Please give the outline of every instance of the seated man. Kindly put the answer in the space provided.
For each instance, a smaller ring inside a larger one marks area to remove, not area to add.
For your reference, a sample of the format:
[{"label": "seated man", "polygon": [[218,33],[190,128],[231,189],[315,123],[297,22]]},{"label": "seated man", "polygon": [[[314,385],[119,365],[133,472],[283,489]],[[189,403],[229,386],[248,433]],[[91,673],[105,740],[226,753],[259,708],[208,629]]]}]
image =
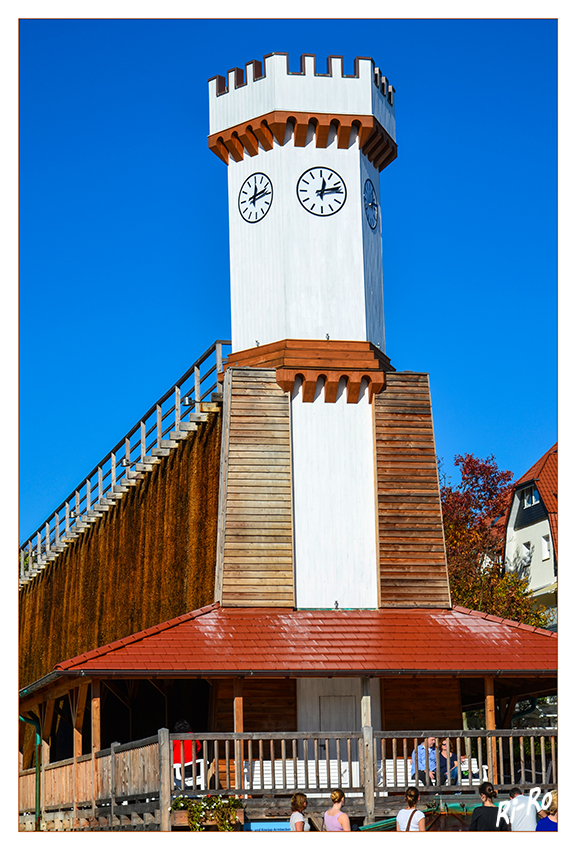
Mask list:
[{"label": "seated man", "polygon": [[[415,751],[413,751],[411,761],[411,775],[414,780],[417,765],[417,778],[424,784],[426,784],[426,747],[424,742],[417,747],[417,757]],[[430,784],[435,784],[436,758],[436,749],[434,736],[427,739],[428,745],[428,771]]]}]

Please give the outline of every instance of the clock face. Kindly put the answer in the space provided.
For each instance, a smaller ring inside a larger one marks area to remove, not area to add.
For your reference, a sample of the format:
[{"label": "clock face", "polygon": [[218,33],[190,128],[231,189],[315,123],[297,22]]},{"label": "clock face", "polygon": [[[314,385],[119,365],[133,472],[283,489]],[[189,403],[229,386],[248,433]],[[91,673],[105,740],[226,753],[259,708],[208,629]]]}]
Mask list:
[{"label": "clock face", "polygon": [[249,176],[244,182],[239,192],[238,201],[239,212],[244,220],[249,223],[256,223],[262,220],[268,212],[271,206],[273,198],[273,188],[270,178],[266,175],[262,173],[256,173]]},{"label": "clock face", "polygon": [[375,229],[378,221],[378,204],[374,186],[371,180],[367,179],[364,186],[364,207],[367,220],[371,229]]},{"label": "clock face", "polygon": [[347,195],[346,187],[342,178],[332,169],[325,167],[315,167],[303,173],[298,181],[296,189],[298,198],[301,204],[308,212],[318,216],[329,216],[338,212],[344,205]]}]

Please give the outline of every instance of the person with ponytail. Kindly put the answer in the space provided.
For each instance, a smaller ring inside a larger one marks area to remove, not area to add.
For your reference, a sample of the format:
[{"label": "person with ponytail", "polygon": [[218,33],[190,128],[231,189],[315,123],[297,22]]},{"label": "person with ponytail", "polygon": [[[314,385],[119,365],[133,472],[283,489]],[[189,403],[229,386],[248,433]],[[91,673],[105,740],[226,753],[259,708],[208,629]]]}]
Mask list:
[{"label": "person with ponytail", "polygon": [[396,820],[396,831],[412,831],[425,832],[425,816],[423,812],[416,807],[419,800],[419,793],[416,787],[411,786],[405,791],[406,807],[399,811]]},{"label": "person with ponytail", "polygon": [[350,820],[347,814],[341,811],[342,807],[345,802],[345,797],[344,792],[340,789],[335,789],[331,794],[331,799],[333,804],[331,808],[324,813],[324,827],[326,831],[343,831],[347,832],[351,830]]},{"label": "person with ponytail", "polygon": [[509,826],[504,817],[498,818],[499,808],[493,804],[493,800],[497,795],[496,788],[489,782],[483,782],[479,787],[479,795],[483,805],[476,807],[473,811],[469,831],[509,831]]}]

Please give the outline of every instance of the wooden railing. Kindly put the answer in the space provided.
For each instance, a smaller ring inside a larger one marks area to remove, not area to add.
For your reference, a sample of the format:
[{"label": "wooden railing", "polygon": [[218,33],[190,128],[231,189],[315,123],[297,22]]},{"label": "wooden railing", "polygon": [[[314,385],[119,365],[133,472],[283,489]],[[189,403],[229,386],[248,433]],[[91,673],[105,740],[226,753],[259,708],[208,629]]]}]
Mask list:
[{"label": "wooden railing", "polygon": [[217,376],[222,370],[224,350],[232,345],[229,341],[217,340],[144,415],[30,537],[21,546],[19,552],[19,576],[21,585],[29,581],[107,510],[123,492],[158,462],[158,458],[168,453],[168,444],[171,440],[182,438],[183,433],[193,428],[200,418],[202,402],[209,400],[213,391],[220,390]]},{"label": "wooden railing", "polygon": [[[89,828],[101,828],[101,823],[122,826],[130,817],[148,817],[148,828],[170,829],[170,805],[174,796],[200,796],[206,794],[237,795],[262,804],[263,798],[291,796],[296,790],[326,800],[333,788],[342,787],[349,801],[372,818],[379,798],[403,793],[408,785],[416,784],[411,771],[412,752],[422,741],[434,736],[437,747],[445,737],[457,758],[457,778],[442,780],[437,770],[434,779],[419,783],[422,792],[432,795],[474,790],[486,778],[503,791],[517,785],[523,788],[539,787],[542,792],[557,787],[557,740],[555,730],[437,731],[378,732],[366,727],[360,732],[212,733],[169,734],[167,729],[159,730],[157,736],[103,750],[94,755],[43,766],[41,784],[41,809],[44,822],[57,810],[66,810],[71,823],[83,817]],[[19,774],[20,815],[33,822],[35,785],[33,768]],[[194,744],[190,757],[185,755],[186,740],[199,741],[200,751]],[[425,745],[429,764],[432,751]]]},{"label": "wooden railing", "polygon": [[418,732],[374,732],[375,759],[378,766],[375,784],[377,792],[399,792],[415,782],[412,772],[412,755],[417,746],[424,744],[425,765],[430,767],[432,751],[427,742],[429,737],[435,737],[434,760],[440,751],[441,742],[447,738],[447,750],[456,756],[455,777],[448,769],[443,777],[438,769],[434,773],[434,780],[426,770],[425,781],[419,783],[430,791],[460,791],[477,785],[486,780],[503,789],[510,789],[513,785],[539,787],[543,790],[551,789],[557,786],[557,739],[556,730],[523,729],[519,730],[479,730]]},{"label": "wooden railing", "polygon": [[[557,787],[557,749],[556,732],[552,730],[446,730],[448,731],[373,732],[372,746],[366,747],[366,737],[363,732],[299,733],[229,733],[215,737],[214,733],[172,736],[172,740],[197,739],[202,747],[197,757],[194,752],[183,784],[180,772],[174,781],[174,789],[198,791],[216,790],[220,793],[291,793],[296,790],[309,794],[323,795],[338,786],[347,792],[364,793],[367,785],[372,784],[376,796],[402,792],[412,783],[434,794],[440,787],[443,792],[470,790],[487,780],[501,787],[534,785],[544,790]],[[449,749],[456,757],[455,777],[448,769],[445,776],[435,769],[433,780],[427,770],[424,782],[414,776],[412,770],[412,753],[423,742],[428,768],[432,766],[445,738]],[[426,741],[431,737],[435,738],[434,756]]]},{"label": "wooden railing", "polygon": [[294,732],[290,733],[222,733],[217,736],[213,733],[170,735],[173,742],[192,738],[200,742],[201,749],[197,756],[194,751],[187,767],[187,774],[182,780],[181,771],[177,770],[174,777],[174,791],[182,793],[211,791],[223,794],[247,794],[251,796],[292,794],[296,790],[319,796],[324,795],[336,786],[361,795],[364,791],[366,763],[362,755],[363,732],[341,732],[319,733]]},{"label": "wooden railing", "polygon": [[[164,785],[167,790],[170,786],[170,773],[172,768],[169,755],[168,730],[160,730],[157,736],[122,745],[114,744],[109,748],[95,753],[94,757],[87,755],[42,766],[41,778],[41,806],[42,820],[46,822],[55,811],[66,812],[70,820],[89,819],[98,827],[103,818],[110,827],[122,817],[146,813],[155,820],[156,826],[162,822],[166,829],[171,794],[163,792],[163,763],[166,775]],[[19,809],[21,814],[35,811],[35,794],[34,769],[20,772],[19,785]]]}]

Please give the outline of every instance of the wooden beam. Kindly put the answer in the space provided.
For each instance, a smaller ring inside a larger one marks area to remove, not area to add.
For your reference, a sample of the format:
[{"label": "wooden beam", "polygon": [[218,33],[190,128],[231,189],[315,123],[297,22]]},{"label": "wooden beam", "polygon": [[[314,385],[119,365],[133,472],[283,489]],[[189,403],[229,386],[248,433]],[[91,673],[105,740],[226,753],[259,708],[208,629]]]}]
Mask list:
[{"label": "wooden beam", "polygon": [[101,720],[100,716],[101,712],[101,688],[99,679],[92,679],[91,706],[91,749],[93,754],[101,749]]},{"label": "wooden beam", "polygon": [[234,732],[244,733],[243,704],[243,684],[244,680],[241,678],[235,678],[234,682]]},{"label": "wooden beam", "polygon": [[371,697],[371,679],[368,677],[362,677],[361,717],[361,727],[372,727]]},{"label": "wooden beam", "polygon": [[[240,733],[244,733],[243,702],[243,685],[244,681],[241,677],[234,679],[234,696],[233,705],[234,727],[234,732]],[[234,781],[236,789],[242,787],[242,779],[243,773],[242,769],[243,761],[243,741],[235,741],[235,774]]]},{"label": "wooden beam", "polygon": [[101,680],[101,684],[105,685],[106,688],[117,697],[117,699],[125,705],[129,709],[131,708],[129,699],[126,698],[113,683],[109,680]]},{"label": "wooden beam", "polygon": [[485,702],[485,716],[486,728],[488,730],[492,730],[496,729],[495,705],[494,688],[494,678],[491,676],[484,676]]},{"label": "wooden beam", "polygon": [[[490,676],[484,676],[485,703],[485,722],[486,730],[496,730],[496,715],[494,685],[494,677]],[[497,785],[498,781],[497,768],[497,756],[496,741],[488,739],[488,745],[491,749],[492,783]]]},{"label": "wooden beam", "polygon": [[76,706],[76,715],[73,719],[74,731],[74,756],[79,758],[82,754],[82,731],[87,699],[88,687],[88,683],[82,683],[78,690],[78,696]]}]

